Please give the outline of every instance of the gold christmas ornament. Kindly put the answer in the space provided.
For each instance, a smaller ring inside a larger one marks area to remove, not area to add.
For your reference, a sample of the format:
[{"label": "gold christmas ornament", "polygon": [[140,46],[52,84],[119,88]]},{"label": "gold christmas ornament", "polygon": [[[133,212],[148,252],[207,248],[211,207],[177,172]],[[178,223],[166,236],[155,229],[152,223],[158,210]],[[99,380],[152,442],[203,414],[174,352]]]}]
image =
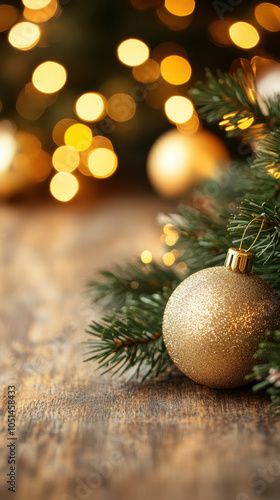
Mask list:
[{"label": "gold christmas ornament", "polygon": [[150,182],[154,189],[162,196],[167,198],[178,197],[184,194],[203,180],[216,177],[220,171],[221,167],[225,168],[230,158],[229,152],[221,140],[213,134],[207,131],[202,130],[190,135],[182,133],[173,128],[162,135],[155,141],[149,153],[147,160],[147,174]]},{"label": "gold christmas ornament", "polygon": [[242,249],[230,248],[224,266],[209,268],[200,271],[185,279],[173,292],[166,306],[163,321],[163,337],[168,352],[175,365],[187,376],[196,382],[214,388],[233,388],[246,384],[245,376],[251,372],[255,362],[253,355],[257,350],[260,342],[264,339],[266,331],[278,329],[280,325],[280,299],[271,286],[258,276],[250,272],[253,260],[253,254]]}]

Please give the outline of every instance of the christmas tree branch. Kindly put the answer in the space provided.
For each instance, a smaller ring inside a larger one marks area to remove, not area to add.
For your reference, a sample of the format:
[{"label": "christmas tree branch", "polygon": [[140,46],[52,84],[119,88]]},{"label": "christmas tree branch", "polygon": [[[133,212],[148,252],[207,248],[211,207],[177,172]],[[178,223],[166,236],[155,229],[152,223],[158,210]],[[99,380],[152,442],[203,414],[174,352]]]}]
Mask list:
[{"label": "christmas tree branch", "polygon": [[[263,134],[263,129],[270,129],[280,122],[279,98],[271,99],[265,102],[262,100],[262,107],[259,103],[257,94],[255,90],[255,81],[252,79],[250,87],[241,69],[233,75],[218,70],[215,76],[208,68],[206,71],[206,83],[198,82],[195,88],[191,89],[189,93],[201,116],[209,123],[219,122],[220,126],[230,135],[239,135],[245,133],[248,137],[248,130],[250,127],[254,137]],[[262,110],[266,107],[266,111]]]},{"label": "christmas tree branch", "polygon": [[253,388],[254,392],[264,388],[270,396],[272,401],[270,405],[274,410],[274,414],[280,416],[280,330],[273,332],[268,332],[268,341],[260,343],[258,352],[255,354],[255,358],[259,359],[266,362],[255,366],[252,374],[246,378],[250,381],[257,380],[258,382]]},{"label": "christmas tree branch", "polygon": [[271,131],[266,135],[264,139],[259,142],[257,147],[256,156],[252,162],[251,166],[256,169],[265,171],[266,170],[270,172],[274,175],[277,180],[280,176],[274,174],[280,174],[280,129],[278,128],[273,131]]},{"label": "christmas tree branch", "polygon": [[212,209],[207,213],[182,204],[178,208],[178,214],[172,214],[165,217],[161,215],[159,220],[163,223],[171,223],[178,233],[178,241],[171,247],[178,251],[180,261],[187,262],[189,273],[195,272],[201,269],[203,262],[203,267],[210,267],[221,264],[224,262],[227,251],[231,243],[230,238],[226,231],[226,227],[228,219],[228,214],[214,215]]},{"label": "christmas tree branch", "polygon": [[172,291],[171,289],[164,289],[161,294],[154,294],[148,297],[142,296],[130,304],[103,317],[100,322],[93,322],[89,325],[87,333],[93,337],[85,342],[88,348],[86,361],[96,361],[103,374],[110,371],[113,375],[117,374],[121,375],[130,370],[129,378],[139,377],[143,380],[150,376],[154,378],[173,364],[166,350],[162,336],[162,317],[168,299]]},{"label": "christmas tree branch", "polygon": [[91,298],[93,302],[101,302],[108,307],[120,307],[129,303],[143,294],[147,295],[162,291],[164,287],[173,288],[183,279],[179,272],[172,268],[161,265],[155,261],[145,265],[140,259],[135,259],[134,262],[130,262],[126,263],[122,266],[116,266],[111,270],[102,270],[98,273],[101,279],[93,280],[89,281],[87,293]]}]

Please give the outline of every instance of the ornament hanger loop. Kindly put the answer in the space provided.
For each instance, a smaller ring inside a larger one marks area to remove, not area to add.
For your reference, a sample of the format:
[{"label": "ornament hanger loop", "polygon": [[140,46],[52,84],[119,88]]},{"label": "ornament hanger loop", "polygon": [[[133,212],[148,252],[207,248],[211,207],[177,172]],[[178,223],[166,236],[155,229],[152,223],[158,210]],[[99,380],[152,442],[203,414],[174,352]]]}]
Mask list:
[{"label": "ornament hanger loop", "polygon": [[[245,235],[247,230],[252,223],[256,220],[260,220],[259,217],[256,217],[252,219],[246,227],[243,233],[239,248],[239,250],[242,250],[242,246],[244,238]],[[253,247],[257,240],[262,230],[264,223],[265,219],[263,217],[262,222],[262,223],[257,235],[250,247],[248,249],[244,250],[247,253]]]}]

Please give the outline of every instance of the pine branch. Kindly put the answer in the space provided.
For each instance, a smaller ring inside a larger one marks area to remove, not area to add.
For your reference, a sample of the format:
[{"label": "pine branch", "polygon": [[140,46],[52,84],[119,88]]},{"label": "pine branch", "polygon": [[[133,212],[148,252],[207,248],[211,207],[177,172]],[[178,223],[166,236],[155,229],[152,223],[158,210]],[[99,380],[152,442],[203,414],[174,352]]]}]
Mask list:
[{"label": "pine branch", "polygon": [[[279,96],[262,103],[262,108],[258,102],[258,97],[255,91],[255,82],[252,80],[250,88],[241,69],[233,75],[218,70],[215,76],[208,68],[206,71],[206,83],[198,82],[195,88],[191,89],[189,93],[201,116],[209,123],[219,122],[220,126],[231,136],[244,134],[249,138],[249,127],[253,137],[258,137],[265,130],[275,126],[280,120]],[[263,108],[268,112],[264,113]]]},{"label": "pine branch", "polygon": [[243,170],[235,179],[235,192],[244,199],[254,199],[255,202],[261,203],[264,201],[270,200],[278,204],[280,197],[280,180],[267,172],[263,163],[261,161],[258,166],[256,158],[250,165],[248,164],[247,168],[243,168]]},{"label": "pine branch", "polygon": [[266,362],[255,366],[252,374],[247,377],[248,381],[257,380],[258,382],[253,388],[254,392],[264,388],[271,398],[271,402],[270,406],[275,410],[274,415],[280,416],[280,330],[273,332],[268,332],[268,340],[260,344],[258,352],[257,352],[254,357]]},{"label": "pine branch", "polygon": [[129,306],[116,310],[102,318],[101,322],[92,322],[89,326],[87,333],[94,337],[84,342],[88,348],[86,355],[90,356],[84,361],[97,361],[99,369],[103,370],[102,374],[111,371],[113,376],[118,373],[120,377],[130,369],[129,379],[135,377],[144,380],[149,376],[156,377],[173,364],[164,345],[162,334],[162,317],[168,299],[173,290],[166,289],[160,294],[154,294],[148,297],[142,296],[132,302]]},{"label": "pine branch", "polygon": [[145,264],[139,259],[135,259],[135,261],[126,263],[122,266],[115,266],[113,270],[103,270],[99,271],[100,280],[91,280],[88,284],[88,288],[87,292],[93,302],[102,302],[105,307],[119,307],[129,304],[133,299],[138,298],[141,294],[148,295],[162,291],[164,287],[173,288],[183,279],[183,276],[173,268],[164,266],[156,262]]},{"label": "pine branch", "polygon": [[[274,175],[277,180],[280,176],[280,130],[279,128],[268,133],[263,140],[260,141],[257,146],[256,156],[252,163],[252,168],[265,171],[268,171]],[[279,176],[274,174],[278,174],[279,172]]]},{"label": "pine branch", "polygon": [[208,214],[190,207],[182,204],[178,208],[178,214],[172,214],[168,216],[161,216],[159,221],[172,224],[178,233],[179,236],[177,242],[171,247],[179,252],[179,260],[186,263],[188,267],[189,273],[198,271],[205,267],[210,267],[223,264],[228,249],[231,244],[231,241],[226,229],[228,218],[228,214],[215,215],[211,210]]}]

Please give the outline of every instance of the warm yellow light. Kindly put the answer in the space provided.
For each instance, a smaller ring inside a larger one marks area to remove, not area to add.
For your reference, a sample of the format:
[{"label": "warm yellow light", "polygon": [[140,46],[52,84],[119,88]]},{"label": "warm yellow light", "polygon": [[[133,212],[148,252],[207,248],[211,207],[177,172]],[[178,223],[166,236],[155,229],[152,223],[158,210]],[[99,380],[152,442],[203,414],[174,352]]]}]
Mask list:
[{"label": "warm yellow light", "polygon": [[56,62],[50,61],[46,61],[38,66],[33,73],[32,78],[33,85],[41,92],[49,94],[59,91],[64,85],[66,81],[67,76],[65,68],[60,64]]},{"label": "warm yellow light", "polygon": [[8,29],[14,24],[17,19],[18,15],[18,12],[16,8],[11,5],[2,4],[1,6],[0,4],[0,32],[2,32]]},{"label": "warm yellow light", "polygon": [[181,124],[177,124],[177,128],[181,133],[186,134],[193,134],[197,132],[200,126],[200,123],[199,118],[196,112],[194,112],[190,119],[184,123]]},{"label": "warm yellow light", "polygon": [[91,144],[92,140],[92,133],[90,128],[86,125],[77,123],[70,126],[66,131],[64,136],[65,144],[74,148],[78,151],[83,151],[89,148]]},{"label": "warm yellow light", "polygon": [[170,231],[166,236],[165,241],[166,245],[171,246],[172,246],[176,243],[178,239],[178,235],[177,231]]},{"label": "warm yellow light", "polygon": [[91,145],[91,148],[102,148],[109,149],[113,151],[114,151],[114,148],[112,142],[106,137],[99,135],[93,137]]},{"label": "warm yellow light", "polygon": [[178,269],[181,273],[185,273],[186,272],[188,268],[187,264],[183,263],[185,262],[182,262],[178,263]]},{"label": "warm yellow light", "polygon": [[32,9],[41,9],[47,6],[50,2],[50,0],[22,0],[23,3],[25,7]]},{"label": "warm yellow light", "polygon": [[34,9],[25,7],[23,11],[23,15],[26,19],[35,23],[43,23],[47,21],[53,17],[56,13],[58,9],[58,5],[57,0],[49,0],[49,1],[46,6],[42,8],[38,8]]},{"label": "warm yellow light", "polygon": [[191,101],[187,98],[182,96],[172,96],[166,101],[165,106],[165,112],[169,120],[174,123],[183,123],[190,119],[194,111],[193,105]]},{"label": "warm yellow light", "polygon": [[230,117],[234,117],[237,113],[238,112],[230,112],[232,113],[228,113],[224,115],[223,114],[223,118],[224,120],[230,118]]},{"label": "warm yellow light", "polygon": [[239,120],[237,124],[238,124],[238,128],[242,129],[242,130],[246,129],[250,127],[254,121],[254,120],[253,116],[252,118],[248,118],[240,120]]},{"label": "warm yellow light", "polygon": [[[219,166],[225,166],[229,159],[229,155],[223,144],[216,136],[205,131],[200,131],[193,135],[183,134],[174,128],[170,130],[158,138],[153,145],[149,153],[147,160],[147,173],[150,181],[155,190],[163,196],[171,198],[184,195],[189,190],[203,179],[212,178],[217,174]],[[174,227],[167,225],[163,228],[164,234],[168,235],[172,231],[174,231]]]},{"label": "warm yellow light", "polygon": [[156,60],[151,59],[149,59],[142,64],[138,66],[133,68],[132,71],[133,75],[136,80],[146,84],[155,82],[159,77],[160,75],[160,69],[159,65]]},{"label": "warm yellow light", "polygon": [[195,1],[193,0],[165,0],[164,4],[166,9],[171,13],[174,15],[179,16],[181,17],[190,15],[194,10],[195,8]]},{"label": "warm yellow light", "polygon": [[152,263],[152,254],[149,250],[145,250],[141,253],[141,257],[140,257],[142,262],[146,264],[150,263],[151,261]]},{"label": "warm yellow light", "polygon": [[190,79],[192,70],[190,65],[188,61],[184,58],[180,56],[176,55],[172,55],[163,59],[160,66],[161,73],[163,78],[169,83],[176,85],[180,85],[186,83]]},{"label": "warm yellow light", "polygon": [[66,202],[73,198],[77,192],[79,187],[78,182],[74,175],[70,173],[64,172],[60,172],[55,174],[50,183],[50,189],[51,193],[57,200],[61,201]]},{"label": "warm yellow light", "polygon": [[105,106],[106,102],[104,97],[100,94],[91,92],[90,93],[86,93],[80,96],[76,102],[75,109],[76,113],[82,120],[87,121],[95,121],[99,120],[104,117],[105,113]]},{"label": "warm yellow light", "polygon": [[267,30],[272,32],[276,32],[280,30],[280,10],[279,6],[269,3],[265,2],[258,5],[255,9],[255,16],[259,24]]},{"label": "warm yellow light", "polygon": [[163,2],[156,10],[156,14],[160,22],[165,26],[174,31],[178,31],[186,28],[191,22],[191,16],[178,16],[173,14],[169,11],[168,11],[165,6]]},{"label": "warm yellow light", "polygon": [[232,42],[231,41],[229,34],[229,29],[232,23],[227,19],[217,19],[213,21],[209,25],[208,29],[208,33],[210,38],[216,45],[221,46],[230,46]]},{"label": "warm yellow light", "polygon": [[10,165],[14,156],[16,149],[16,142],[13,136],[7,132],[1,132],[0,135],[0,172],[1,172],[9,168]]},{"label": "warm yellow light", "polygon": [[169,224],[165,224],[163,228],[164,235],[165,233],[166,235],[170,233],[170,232],[174,230],[174,226],[173,225],[168,223]]},{"label": "warm yellow light", "polygon": [[38,43],[41,34],[40,29],[37,25],[29,22],[20,22],[13,26],[9,33],[8,38],[9,43],[14,47],[21,50],[28,50],[34,47]]},{"label": "warm yellow light", "polygon": [[54,142],[59,146],[64,144],[64,136],[66,131],[69,127],[78,122],[74,119],[70,118],[63,118],[57,122],[53,129],[52,137]]},{"label": "warm yellow light", "polygon": [[116,171],[118,163],[118,159],[115,153],[109,149],[103,148],[96,148],[89,154],[88,159],[88,165],[89,169],[94,177],[101,178],[105,178],[110,176]]},{"label": "warm yellow light", "polygon": [[113,95],[108,101],[108,115],[114,120],[120,122],[124,122],[129,120],[135,115],[136,109],[136,104],[134,99],[130,95],[123,93],[119,93]]},{"label": "warm yellow light", "polygon": [[174,264],[175,260],[175,256],[170,252],[168,252],[164,254],[162,258],[163,261],[166,266],[172,266]]},{"label": "warm yellow light", "polygon": [[23,146],[23,152],[16,154],[13,163],[13,167],[22,174],[27,177],[33,182],[40,182],[46,179],[49,175],[52,169],[52,164],[50,155],[47,152],[37,148],[32,151],[27,151]]},{"label": "warm yellow light", "polygon": [[236,22],[230,27],[229,32],[232,41],[238,46],[245,49],[250,49],[258,44],[260,38],[258,32],[251,24],[244,22]]},{"label": "warm yellow light", "polygon": [[62,146],[57,148],[53,154],[52,158],[52,162],[55,169],[60,172],[71,172],[77,168],[79,164],[80,160],[80,156],[77,150],[70,146]]},{"label": "warm yellow light", "polygon": [[149,48],[145,43],[140,40],[136,39],[127,39],[121,43],[118,47],[117,52],[118,57],[122,63],[128,66],[134,67],[142,64],[148,59],[149,55]]}]

